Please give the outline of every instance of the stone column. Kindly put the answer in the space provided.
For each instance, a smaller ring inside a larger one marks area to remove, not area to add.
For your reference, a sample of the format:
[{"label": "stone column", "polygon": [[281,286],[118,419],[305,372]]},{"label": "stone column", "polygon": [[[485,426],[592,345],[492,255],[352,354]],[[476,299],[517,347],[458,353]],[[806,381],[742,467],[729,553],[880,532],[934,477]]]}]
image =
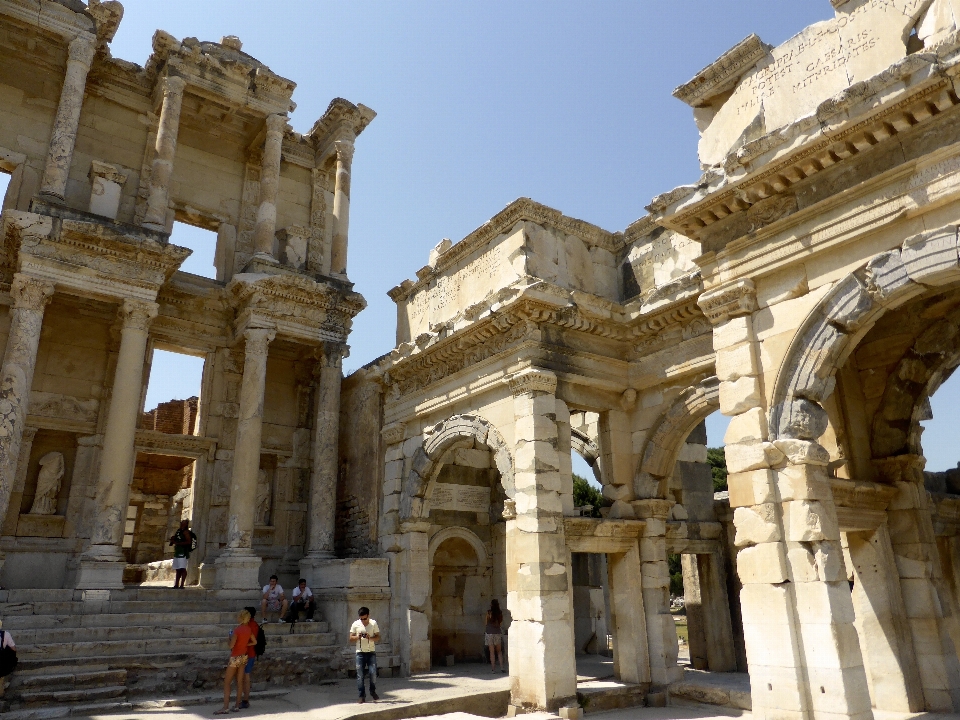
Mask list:
[{"label": "stone column", "polygon": [[898,581],[898,573],[887,525],[883,523],[875,532],[847,533],[847,540],[853,575],[853,598],[856,615],[856,625],[870,684],[871,699],[876,710],[889,712],[914,713],[922,711],[924,707],[923,692],[907,616]]},{"label": "stone column", "polygon": [[217,588],[221,590],[247,590],[258,586],[258,575],[261,559],[253,554],[253,544],[256,490],[260,466],[265,380],[269,345],[276,335],[273,329],[249,329],[244,332],[245,348],[244,366],[240,393],[239,414],[231,480],[228,516],[227,547],[216,560],[217,574]]},{"label": "stone column", "polygon": [[429,671],[431,667],[430,625],[432,580],[429,553],[429,523],[408,522],[404,524],[403,533],[400,537],[400,551],[398,555],[400,574],[399,593],[400,597],[399,610],[401,669],[405,676]]},{"label": "stone column", "polygon": [[167,214],[169,203],[169,189],[172,176],[178,136],[183,95],[187,82],[182,78],[175,76],[166,76],[161,81],[163,85],[163,99],[155,146],[156,154],[152,164],[146,213],[142,224],[152,229],[165,231],[167,227]]},{"label": "stone column", "polygon": [[311,476],[307,553],[300,565],[302,575],[311,583],[325,561],[334,558],[334,541],[336,517],[336,499],[338,472],[341,371],[342,345],[335,343],[325,343],[315,373],[317,377],[316,398],[316,414],[314,419],[312,453],[313,466]]},{"label": "stone column", "polygon": [[663,686],[682,678],[682,671],[677,664],[679,649],[676,628],[670,609],[669,587],[670,579],[666,547],[666,521],[673,503],[667,500],[655,499],[634,500],[631,504],[636,517],[645,521],[643,534],[639,542],[641,569],[641,590],[646,626],[651,681],[654,685]]},{"label": "stone column", "polygon": [[509,383],[514,396],[515,430],[515,517],[508,520],[506,542],[508,590],[507,603],[512,615],[508,648],[512,686],[511,703],[517,708],[537,708],[552,710],[575,702],[576,690],[575,648],[571,574],[563,524],[555,390],[557,379],[552,372],[531,368],[509,377]]},{"label": "stone column", "polygon": [[892,552],[899,577],[900,589],[912,640],[924,698],[924,710],[935,712],[948,712],[960,709],[960,679],[957,672],[956,653],[945,621],[941,591],[946,595],[928,495],[924,485],[924,457],[915,455],[903,455],[875,461],[881,479],[894,485],[897,491],[888,508],[887,513]]},{"label": "stone column", "polygon": [[141,405],[144,366],[149,326],[158,311],[158,303],[140,300],[125,300],[120,308],[121,336],[104,435],[95,502],[96,518],[90,545],[82,556],[77,587],[83,589],[123,588],[122,575],[126,563],[121,546],[135,460],[135,433]]},{"label": "stone column", "polygon": [[638,545],[634,547],[626,553],[607,556],[608,578],[610,601],[610,625],[614,648],[614,669],[616,678],[619,682],[636,684],[652,682],[646,623],[642,593],[638,591],[642,575]]},{"label": "stone column", "polygon": [[[682,555],[683,570],[690,643],[691,662],[695,669],[705,669],[715,672],[736,672],[737,666],[729,604],[726,590],[722,556],[719,552],[714,554]],[[695,635],[702,643],[700,651],[695,653]],[[700,666],[694,659],[695,654],[702,658]]]},{"label": "stone column", "polygon": [[827,429],[827,416],[822,407],[806,399],[795,399],[782,417],[792,419],[775,429],[768,428],[760,377],[772,368],[761,368],[761,355],[752,315],[756,307],[755,287],[748,279],[703,294],[698,303],[713,325],[721,413],[733,417],[725,437],[729,492],[736,530],[737,570],[742,586],[740,598],[755,717],[831,718],[873,718],[867,680],[855,627],[853,604],[844,568],[836,510],[825,469],[830,455],[816,441]]},{"label": "stone column", "polygon": [[70,42],[65,76],[46,160],[40,192],[41,194],[64,200],[85,92],[86,79],[96,51],[96,37],[91,34],[79,35]]},{"label": "stone column", "polygon": [[351,168],[354,151],[354,145],[350,142],[337,140],[334,144],[337,157],[336,170],[336,178],[333,209],[334,230],[331,251],[330,272],[335,275],[346,275],[347,269],[347,261]]},{"label": "stone column", "polygon": [[18,475],[18,463],[35,367],[44,311],[54,292],[54,285],[47,281],[17,273],[11,286],[12,306],[10,328],[0,374],[0,522],[6,517],[12,492]]},{"label": "stone column", "polygon": [[266,137],[262,159],[257,218],[253,235],[255,255],[274,260],[274,241],[276,229],[277,210],[276,206],[279,186],[282,151],[282,142],[287,119],[285,115],[273,114],[266,117]]}]

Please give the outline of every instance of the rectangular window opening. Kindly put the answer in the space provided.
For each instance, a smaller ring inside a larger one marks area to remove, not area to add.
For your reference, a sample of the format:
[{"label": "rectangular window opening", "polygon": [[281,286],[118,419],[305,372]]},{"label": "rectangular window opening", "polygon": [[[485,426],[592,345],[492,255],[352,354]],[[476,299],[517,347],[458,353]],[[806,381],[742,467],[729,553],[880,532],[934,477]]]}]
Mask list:
[{"label": "rectangular window opening", "polygon": [[188,248],[193,251],[180,267],[181,271],[202,277],[213,279],[217,279],[216,257],[217,235],[215,231],[199,227],[175,220],[169,242],[175,245]]},{"label": "rectangular window opening", "polygon": [[200,396],[205,358],[161,348],[153,351],[145,404],[140,423],[140,428],[178,435],[199,435]]}]

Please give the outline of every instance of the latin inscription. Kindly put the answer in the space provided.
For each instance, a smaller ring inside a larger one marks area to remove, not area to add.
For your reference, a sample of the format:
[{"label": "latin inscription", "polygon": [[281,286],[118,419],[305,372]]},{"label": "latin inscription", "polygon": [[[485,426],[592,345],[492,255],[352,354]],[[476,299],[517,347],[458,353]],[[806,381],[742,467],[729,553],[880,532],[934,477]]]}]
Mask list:
[{"label": "latin inscription", "polygon": [[[486,281],[497,278],[503,264],[503,251],[497,245],[452,274],[439,276],[433,281],[432,285],[417,292],[415,296],[408,301],[408,313],[412,322],[418,322],[430,308],[444,317],[443,313],[450,307],[458,308],[480,299],[491,289]],[[461,298],[461,291],[463,287],[471,288],[476,281],[480,281],[478,285],[479,292],[475,293],[479,297],[470,297],[464,302]]]},{"label": "latin inscription", "polygon": [[489,511],[491,491],[489,487],[472,486],[443,483],[437,483],[434,488],[433,494],[429,504],[431,510],[442,510],[472,512],[485,512]]}]

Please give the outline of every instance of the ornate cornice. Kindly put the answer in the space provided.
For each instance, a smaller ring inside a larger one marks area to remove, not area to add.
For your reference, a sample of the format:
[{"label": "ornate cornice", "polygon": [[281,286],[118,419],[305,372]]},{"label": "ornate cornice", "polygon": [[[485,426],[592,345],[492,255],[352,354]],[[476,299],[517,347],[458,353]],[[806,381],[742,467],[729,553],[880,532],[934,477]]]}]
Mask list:
[{"label": "ornate cornice", "polygon": [[673,96],[692,107],[703,105],[711,99],[733,88],[739,79],[750,70],[767,54],[768,50],[757,35],[752,34],[726,52],[716,61],[702,70],[691,80],[673,91]]},{"label": "ornate cornice", "polygon": [[698,303],[704,314],[713,324],[720,324],[733,317],[750,314],[757,309],[756,289],[752,279],[741,279],[729,285],[707,292],[700,296]]}]

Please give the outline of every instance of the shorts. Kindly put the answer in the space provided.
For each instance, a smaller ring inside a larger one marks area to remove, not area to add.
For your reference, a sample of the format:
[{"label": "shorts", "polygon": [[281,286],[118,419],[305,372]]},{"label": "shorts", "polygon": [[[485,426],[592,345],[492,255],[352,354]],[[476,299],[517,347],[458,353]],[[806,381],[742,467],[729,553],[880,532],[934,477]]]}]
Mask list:
[{"label": "shorts", "polygon": [[502,647],[502,634],[484,634],[485,642],[485,646],[490,647]]},{"label": "shorts", "polygon": [[188,562],[188,558],[179,558],[175,557],[172,562],[172,566],[174,570],[183,570],[187,569]]},{"label": "shorts", "polygon": [[247,662],[248,658],[246,654],[242,655],[236,656],[231,656],[226,667],[231,668],[244,668]]},{"label": "shorts", "polygon": [[250,657],[248,657],[244,670],[244,674],[251,674],[253,670],[256,660],[256,656]]}]

